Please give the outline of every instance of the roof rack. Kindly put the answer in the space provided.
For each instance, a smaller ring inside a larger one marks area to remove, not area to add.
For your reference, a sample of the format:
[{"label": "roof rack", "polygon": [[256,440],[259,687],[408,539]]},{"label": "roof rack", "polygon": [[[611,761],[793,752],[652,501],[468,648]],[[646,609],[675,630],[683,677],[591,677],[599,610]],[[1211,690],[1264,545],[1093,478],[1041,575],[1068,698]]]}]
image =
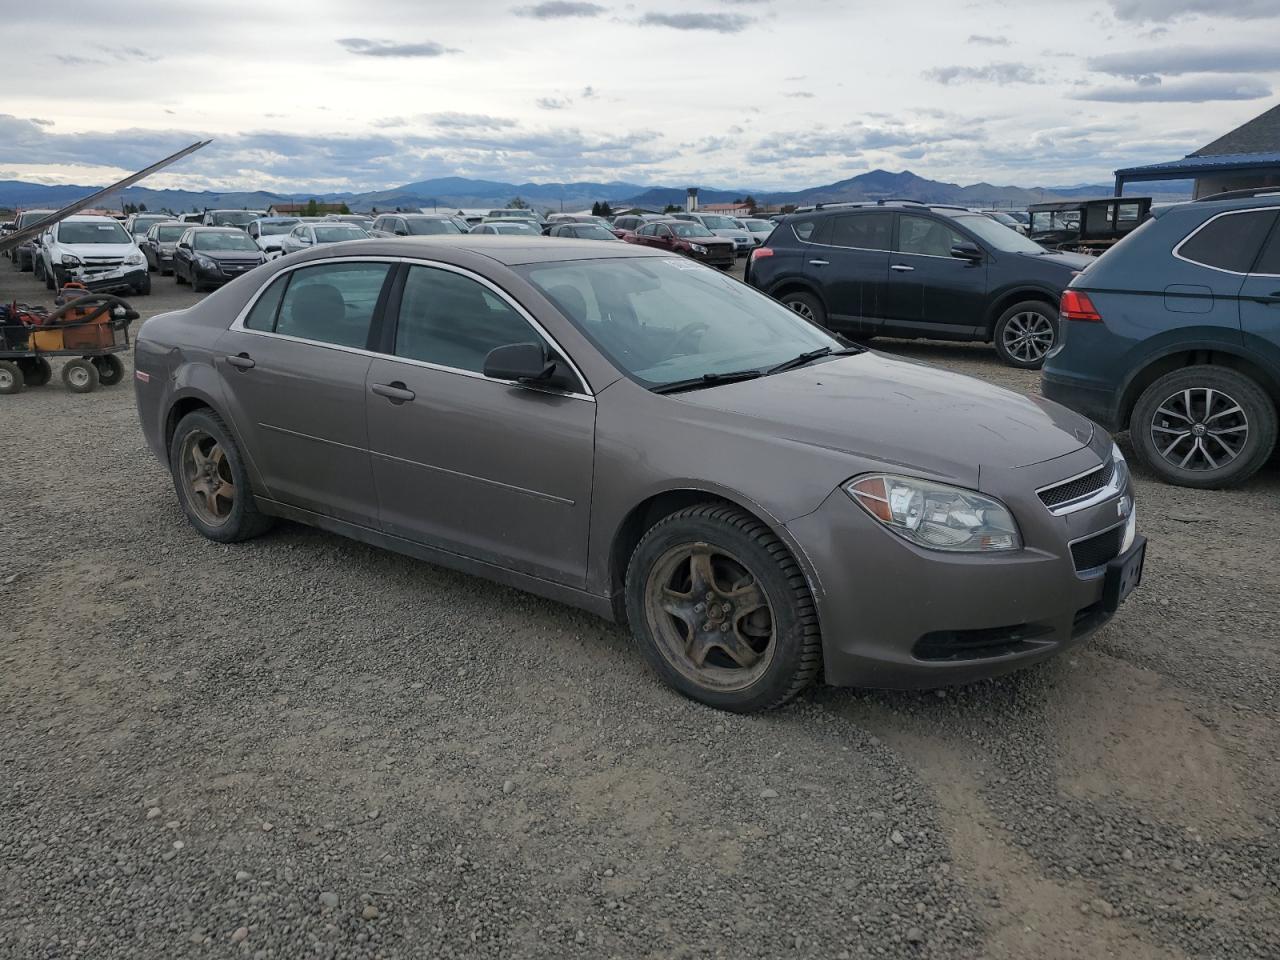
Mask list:
[{"label": "roof rack", "polygon": [[[833,201],[829,202],[822,202],[814,204],[811,209],[814,211],[825,209],[841,207],[858,207],[871,205],[869,201]],[[797,212],[801,212],[798,208]],[[803,212],[810,212],[806,210]]]},{"label": "roof rack", "polygon": [[1200,202],[1252,198],[1260,196],[1280,196],[1280,186],[1270,186],[1236,190],[1223,192],[1198,198],[1193,202]]},{"label": "roof rack", "polygon": [[907,198],[890,197],[888,198],[881,198],[875,201],[876,205],[884,205],[888,203],[905,203],[920,206],[930,206],[932,205],[918,200]]}]

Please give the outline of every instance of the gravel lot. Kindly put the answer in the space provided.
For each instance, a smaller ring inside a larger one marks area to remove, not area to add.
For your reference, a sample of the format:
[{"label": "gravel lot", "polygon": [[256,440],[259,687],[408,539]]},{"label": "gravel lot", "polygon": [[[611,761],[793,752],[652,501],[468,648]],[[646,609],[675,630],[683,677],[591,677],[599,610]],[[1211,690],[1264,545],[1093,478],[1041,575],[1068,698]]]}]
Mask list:
[{"label": "gravel lot", "polygon": [[[0,957],[335,957],[760,958],[1277,958],[1280,947],[1280,735],[1278,731],[1280,471],[1274,464],[1241,491],[1211,494],[1162,486],[1138,474],[1140,526],[1151,539],[1145,585],[1113,623],[1076,654],[1010,678],[929,695],[817,689],[783,712],[753,717],[722,715],[680,699],[649,675],[623,630],[573,610],[313,530],[286,524],[255,542],[227,548],[202,539],[183,521],[166,474],[144,449],[128,384],[76,396],[55,385],[1,398],[0,603]],[[1037,378],[1000,367],[985,347],[886,342],[884,348],[1031,391]],[[148,314],[192,302],[191,292],[157,276],[155,295],[134,302]],[[0,299],[46,300],[43,288],[1,263]]]}]

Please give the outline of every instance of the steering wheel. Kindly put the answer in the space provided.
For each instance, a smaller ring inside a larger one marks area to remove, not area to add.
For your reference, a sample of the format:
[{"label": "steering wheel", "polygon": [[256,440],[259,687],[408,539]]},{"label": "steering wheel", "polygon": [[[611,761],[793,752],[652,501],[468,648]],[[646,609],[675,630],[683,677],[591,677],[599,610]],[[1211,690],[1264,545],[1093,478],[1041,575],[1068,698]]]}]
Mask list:
[{"label": "steering wheel", "polygon": [[669,348],[669,355],[681,355],[686,340],[691,340],[705,332],[709,328],[709,324],[705,322],[694,322],[681,329]]}]

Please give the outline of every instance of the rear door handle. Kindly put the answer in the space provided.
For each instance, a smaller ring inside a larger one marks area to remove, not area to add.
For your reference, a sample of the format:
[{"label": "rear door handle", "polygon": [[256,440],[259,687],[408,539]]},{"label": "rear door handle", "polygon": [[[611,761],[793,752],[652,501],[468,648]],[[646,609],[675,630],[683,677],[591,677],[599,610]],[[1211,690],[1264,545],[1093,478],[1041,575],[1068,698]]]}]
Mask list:
[{"label": "rear door handle", "polygon": [[242,370],[247,370],[256,366],[255,361],[246,353],[242,353],[237,355],[226,357],[228,364]]},{"label": "rear door handle", "polygon": [[396,405],[406,402],[415,400],[416,394],[411,390],[407,389],[403,382],[397,381],[388,384],[375,383],[371,385],[372,392],[389,400]]},{"label": "rear door handle", "polygon": [[820,266],[824,266],[829,265],[829,261],[817,259],[807,261],[811,265]]},{"label": "rear door handle", "polygon": [[909,272],[914,271],[915,268],[911,266],[903,264],[894,264],[889,268],[898,272]]}]

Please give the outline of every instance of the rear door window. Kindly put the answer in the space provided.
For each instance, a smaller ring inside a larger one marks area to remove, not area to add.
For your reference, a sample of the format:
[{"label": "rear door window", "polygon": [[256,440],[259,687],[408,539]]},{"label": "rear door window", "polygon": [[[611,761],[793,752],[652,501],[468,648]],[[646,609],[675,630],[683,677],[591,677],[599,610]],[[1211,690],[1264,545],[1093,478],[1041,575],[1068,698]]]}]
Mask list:
[{"label": "rear door window", "polygon": [[870,213],[841,215],[833,218],[829,243],[834,246],[886,251],[891,248],[892,213]]},{"label": "rear door window", "polygon": [[951,257],[951,249],[954,245],[968,242],[964,237],[941,222],[930,218],[907,214],[899,214],[899,234],[897,250],[902,253],[938,257]]},{"label": "rear door window", "polygon": [[1209,221],[1195,231],[1176,248],[1175,253],[1183,259],[1210,267],[1235,273],[1248,273],[1258,257],[1262,245],[1276,219],[1275,210],[1261,210],[1221,215]]},{"label": "rear door window", "polygon": [[815,242],[814,236],[816,221],[812,220],[805,220],[792,223],[792,229],[799,240],[807,242]]},{"label": "rear door window", "polygon": [[275,331],[281,334],[334,345],[358,348],[366,348],[373,315],[390,268],[390,264],[342,262],[298,269],[294,271],[280,304]]}]

